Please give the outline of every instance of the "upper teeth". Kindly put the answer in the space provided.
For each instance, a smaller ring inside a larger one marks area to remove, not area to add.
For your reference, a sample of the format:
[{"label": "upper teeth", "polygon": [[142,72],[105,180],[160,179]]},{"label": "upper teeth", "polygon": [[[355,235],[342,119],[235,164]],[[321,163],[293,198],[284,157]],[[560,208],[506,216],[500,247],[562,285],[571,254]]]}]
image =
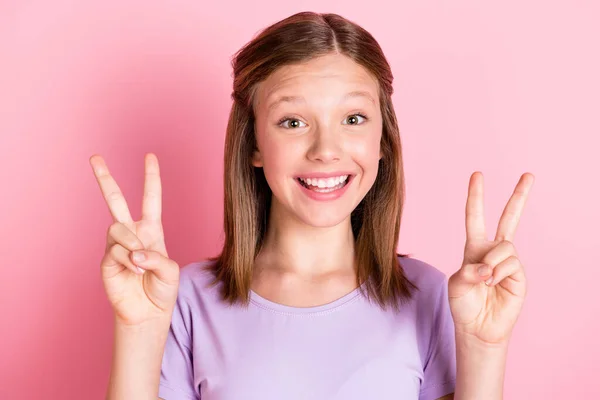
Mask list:
[{"label": "upper teeth", "polygon": [[318,178],[300,178],[300,180],[308,185],[315,186],[321,188],[329,187],[333,187],[345,181],[348,177],[348,175],[342,175],[344,176],[333,177],[324,179]]}]

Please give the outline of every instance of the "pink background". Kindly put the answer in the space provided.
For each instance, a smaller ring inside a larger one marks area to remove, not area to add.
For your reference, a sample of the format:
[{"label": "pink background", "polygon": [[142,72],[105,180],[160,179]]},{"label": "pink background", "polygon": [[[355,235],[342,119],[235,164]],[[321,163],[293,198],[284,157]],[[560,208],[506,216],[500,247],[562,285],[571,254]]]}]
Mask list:
[{"label": "pink background", "polygon": [[484,172],[488,234],[493,237],[500,214],[522,172],[532,172],[537,178],[515,240],[529,279],[529,297],[513,336],[506,376],[506,399],[600,399],[597,365],[600,358],[599,239],[600,72],[598,2],[588,1],[511,1],[507,2],[445,1],[396,1],[394,7],[382,0],[309,1],[284,2],[116,1],[15,1],[0,2],[0,244],[2,248],[0,288],[0,399],[103,399],[111,361],[112,319],[98,271],[111,219],[87,161],[93,153],[102,154],[128,199],[134,218],[139,217],[143,182],[143,154],[155,151],[161,163],[164,191],[164,222],[170,255],[181,265],[215,254],[219,248],[222,219],[222,150],[231,94],[230,57],[260,29],[300,10],[335,12],[361,24],[375,36],[387,55],[396,78],[394,100],[401,127],[406,168],[407,198],[399,248],[451,274],[460,265],[464,241],[464,207],[469,176],[475,169]]}]

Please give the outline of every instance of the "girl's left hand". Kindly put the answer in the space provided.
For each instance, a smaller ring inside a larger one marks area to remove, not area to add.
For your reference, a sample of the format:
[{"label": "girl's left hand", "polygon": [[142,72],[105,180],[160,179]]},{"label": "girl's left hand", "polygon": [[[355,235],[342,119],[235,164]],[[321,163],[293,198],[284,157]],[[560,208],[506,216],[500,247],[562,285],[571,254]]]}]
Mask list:
[{"label": "girl's left hand", "polygon": [[449,302],[454,321],[456,334],[477,339],[485,345],[498,345],[507,344],[522,307],[526,294],[526,280],[523,266],[518,257],[513,241],[516,229],[529,192],[534,182],[534,176],[529,173],[523,174],[501,217],[494,241],[487,240],[484,221],[483,188],[483,175],[476,171],[470,178],[466,210],[466,242],[462,267],[449,278],[448,288]]}]

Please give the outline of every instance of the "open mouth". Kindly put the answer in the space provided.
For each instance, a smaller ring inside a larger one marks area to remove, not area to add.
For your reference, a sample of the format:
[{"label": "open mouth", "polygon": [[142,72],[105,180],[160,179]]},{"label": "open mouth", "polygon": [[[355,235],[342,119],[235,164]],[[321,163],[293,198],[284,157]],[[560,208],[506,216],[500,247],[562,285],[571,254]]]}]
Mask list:
[{"label": "open mouth", "polygon": [[353,177],[353,175],[344,175],[339,177],[323,179],[297,178],[296,179],[300,184],[307,189],[317,193],[329,193],[334,192],[343,188],[349,184]]}]

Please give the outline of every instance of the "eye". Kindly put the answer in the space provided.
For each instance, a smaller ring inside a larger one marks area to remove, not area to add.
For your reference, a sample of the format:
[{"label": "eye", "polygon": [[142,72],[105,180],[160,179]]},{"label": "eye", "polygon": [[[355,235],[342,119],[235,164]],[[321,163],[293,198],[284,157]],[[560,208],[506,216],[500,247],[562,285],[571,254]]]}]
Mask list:
[{"label": "eye", "polygon": [[[291,129],[303,127],[299,125],[303,123],[303,122],[296,118],[288,117],[287,116],[282,118],[282,119],[278,121],[278,125],[287,129]],[[288,126],[282,125],[287,122],[289,122]]]},{"label": "eye", "polygon": [[359,113],[356,113],[349,116],[344,120],[347,121],[354,121],[352,122],[351,122],[347,125],[360,125],[359,118],[361,118],[366,121],[367,119],[367,117],[366,116]]}]

